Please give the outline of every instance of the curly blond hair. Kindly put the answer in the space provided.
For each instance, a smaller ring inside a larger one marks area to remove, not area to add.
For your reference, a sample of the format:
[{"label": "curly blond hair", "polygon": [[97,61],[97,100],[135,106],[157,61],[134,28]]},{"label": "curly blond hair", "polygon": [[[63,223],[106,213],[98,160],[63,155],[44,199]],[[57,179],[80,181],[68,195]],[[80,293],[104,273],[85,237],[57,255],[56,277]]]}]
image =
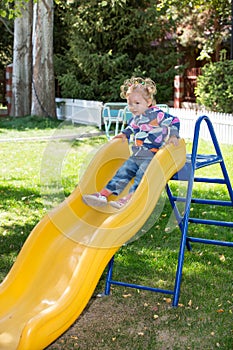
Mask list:
[{"label": "curly blond hair", "polygon": [[135,77],[131,77],[130,79],[125,80],[123,84],[120,88],[121,92],[120,94],[121,98],[126,99],[130,93],[135,92],[140,92],[146,100],[147,100],[151,99],[154,103],[155,102],[154,95],[155,95],[157,91],[155,82],[152,79],[148,78]]}]

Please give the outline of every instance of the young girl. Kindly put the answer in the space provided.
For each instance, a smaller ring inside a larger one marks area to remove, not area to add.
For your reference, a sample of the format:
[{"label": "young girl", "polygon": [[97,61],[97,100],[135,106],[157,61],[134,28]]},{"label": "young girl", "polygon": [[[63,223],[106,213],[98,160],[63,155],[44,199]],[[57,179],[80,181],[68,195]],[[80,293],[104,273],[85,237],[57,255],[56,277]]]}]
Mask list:
[{"label": "young girl", "polygon": [[[122,138],[123,141],[130,139],[132,133],[134,136],[134,144],[132,147],[132,155],[126,160],[113,177],[101,191],[97,193],[83,195],[83,201],[90,206],[103,206],[109,203],[111,206],[119,209],[129,202],[130,199],[137,188],[150,162],[159,149],[166,143],[172,143],[178,146],[179,130],[180,124],[179,119],[168,114],[153,105],[154,96],[156,93],[156,84],[149,78],[144,79],[139,77],[133,77],[125,81],[121,88],[121,97],[127,100],[129,110],[133,115],[127,127],[118,135],[114,138]],[[134,182],[129,191],[128,195],[116,201],[108,201],[108,197],[113,194],[118,195],[123,191],[132,178],[134,178]]]}]

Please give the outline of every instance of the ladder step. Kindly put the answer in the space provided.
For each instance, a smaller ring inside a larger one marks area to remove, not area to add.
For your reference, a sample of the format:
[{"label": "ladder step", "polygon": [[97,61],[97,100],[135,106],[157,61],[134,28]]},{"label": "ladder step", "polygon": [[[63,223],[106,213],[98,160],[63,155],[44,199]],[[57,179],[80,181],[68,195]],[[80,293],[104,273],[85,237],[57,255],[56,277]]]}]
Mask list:
[{"label": "ladder step", "polygon": [[[198,154],[196,158],[196,169],[197,169],[214,164],[220,163],[223,160],[221,156],[217,155],[202,155]],[[188,159],[192,160],[191,159],[191,155],[188,155]]]},{"label": "ladder step", "polygon": [[[220,163],[223,161],[222,157],[219,155],[202,155],[198,154],[196,158],[195,167],[195,169],[194,170],[211,165],[215,164]],[[187,154],[186,158],[186,162],[183,168],[172,177],[173,180],[182,180],[186,181],[189,180],[192,166],[191,159],[191,154]]]}]

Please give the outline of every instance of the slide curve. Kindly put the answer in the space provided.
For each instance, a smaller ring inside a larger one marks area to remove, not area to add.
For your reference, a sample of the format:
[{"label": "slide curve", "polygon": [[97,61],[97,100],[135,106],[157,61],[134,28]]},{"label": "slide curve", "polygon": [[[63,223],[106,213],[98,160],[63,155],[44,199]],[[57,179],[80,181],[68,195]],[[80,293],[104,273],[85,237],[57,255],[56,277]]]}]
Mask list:
[{"label": "slide curve", "polygon": [[112,176],[116,170],[129,155],[128,143],[121,140],[116,139],[107,143],[98,151],[89,165],[79,184],[68,198],[44,217],[34,228],[25,243],[10,271],[0,286],[0,350],[35,350],[44,349],[73,324],[88,303],[105,268],[111,258],[123,244],[133,237],[143,225],[153,210],[167,181],[185,164],[186,159],[185,142],[181,139],[178,147],[171,145],[167,146],[159,151],[150,164],[139,186],[132,199],[125,207],[120,210],[108,207],[96,208],[89,207],[82,202],[81,196],[85,193],[92,193],[101,189]]}]

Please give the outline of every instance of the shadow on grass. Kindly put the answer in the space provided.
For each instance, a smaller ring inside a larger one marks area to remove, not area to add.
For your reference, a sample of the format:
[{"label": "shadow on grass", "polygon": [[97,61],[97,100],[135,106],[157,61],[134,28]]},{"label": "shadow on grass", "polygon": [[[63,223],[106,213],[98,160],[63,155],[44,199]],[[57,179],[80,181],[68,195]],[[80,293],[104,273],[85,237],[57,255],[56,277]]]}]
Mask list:
[{"label": "shadow on grass", "polygon": [[16,257],[23,245],[26,239],[42,215],[43,206],[40,202],[40,194],[37,190],[9,185],[3,186],[0,186],[0,213],[1,217],[0,236],[0,271],[4,274],[8,272]]},{"label": "shadow on grass", "polygon": [[13,208],[13,207],[17,202],[18,204],[19,205],[25,203],[33,208],[34,206],[36,210],[36,204],[35,199],[40,198],[41,194],[40,194],[39,190],[31,189],[26,188],[22,186],[17,187],[17,186],[8,185],[4,186],[5,185],[0,185],[0,208],[8,210]]},{"label": "shadow on grass", "polygon": [[[164,308],[166,317],[169,321],[170,327],[162,322],[164,327],[169,329],[176,329],[176,326],[172,325],[172,319],[175,314],[177,315],[176,323],[179,328],[188,333],[190,328],[193,332],[198,334],[198,328],[203,328],[203,332],[209,334],[215,330],[216,334],[224,335],[224,343],[231,344],[230,333],[232,322],[231,316],[233,311],[232,300],[232,268],[233,256],[231,247],[219,247],[200,244],[193,244],[193,251],[185,253],[179,302],[179,307],[169,311]],[[123,248],[117,253],[113,273],[114,280],[137,284],[145,286],[171,290],[174,289],[179,246],[173,241],[168,238],[170,249],[163,249],[162,234],[155,237],[153,242],[154,248],[151,252],[151,256],[148,255],[147,251],[142,252],[141,245],[146,245],[146,237],[141,237],[141,243],[138,247],[138,242],[133,243],[133,249],[129,246]],[[172,296],[167,294],[134,289],[125,287],[112,285],[109,304],[112,298],[120,305],[125,297],[130,303],[130,299],[136,300],[138,294],[138,304],[141,297],[146,305],[162,305],[168,303],[167,306],[171,306],[171,302]],[[105,281],[106,274],[104,274],[99,282],[102,287]],[[161,250],[156,249],[156,245],[161,246]],[[190,347],[190,349],[199,349],[199,347]],[[161,317],[161,309],[157,314]],[[204,329],[207,321],[208,328]],[[127,312],[124,317],[127,319]],[[139,310],[136,306],[134,310]],[[154,347],[148,347],[149,350]],[[158,306],[158,310],[162,307]],[[211,319],[212,324],[209,323]]]},{"label": "shadow on grass", "polygon": [[[0,245],[0,254],[18,254],[19,251],[22,247],[26,239],[34,227],[35,225],[32,223],[28,223],[24,224],[16,224],[11,228],[11,232],[5,235],[5,234],[1,235],[0,240],[1,244]],[[3,230],[5,231],[9,231],[9,227],[6,225],[2,225]]]},{"label": "shadow on grass", "polygon": [[[166,220],[161,216],[152,228],[143,236],[137,241],[121,248],[116,254],[113,275],[113,279],[131,283],[146,285],[152,287],[167,289],[173,289],[174,285],[179,251],[181,234],[179,229],[175,228],[172,232],[166,232]],[[227,247],[197,243],[192,243],[192,252],[186,250],[185,255],[183,271],[183,279],[188,286],[195,289],[195,293],[198,301],[198,291],[196,288],[200,285],[200,290],[204,290],[208,283],[207,292],[213,290],[213,283],[217,283],[216,290],[216,294],[221,295],[221,289],[224,282],[230,287],[233,254],[232,256],[232,247]],[[210,225],[205,225],[189,224],[189,236],[199,237],[216,240],[225,241],[233,241],[233,230],[226,227],[218,227]],[[232,215],[228,208],[224,213],[224,219],[232,222]],[[220,217],[222,216],[221,210],[214,208],[210,215]],[[167,202],[164,211],[168,217],[171,210]],[[186,294],[192,295],[192,289]]]},{"label": "shadow on grass", "polygon": [[2,118],[0,121],[0,128],[9,129],[15,129],[21,131],[29,130],[55,128],[61,123],[60,121],[54,118],[46,117],[31,116],[28,116],[24,117],[20,117],[14,118],[16,117],[10,117]]},{"label": "shadow on grass", "polygon": [[1,225],[1,230],[4,232],[0,236],[0,281],[4,278],[9,271],[26,240],[28,236],[34,227],[37,222],[32,220],[30,217],[31,223],[15,223],[10,228],[9,225]]}]

